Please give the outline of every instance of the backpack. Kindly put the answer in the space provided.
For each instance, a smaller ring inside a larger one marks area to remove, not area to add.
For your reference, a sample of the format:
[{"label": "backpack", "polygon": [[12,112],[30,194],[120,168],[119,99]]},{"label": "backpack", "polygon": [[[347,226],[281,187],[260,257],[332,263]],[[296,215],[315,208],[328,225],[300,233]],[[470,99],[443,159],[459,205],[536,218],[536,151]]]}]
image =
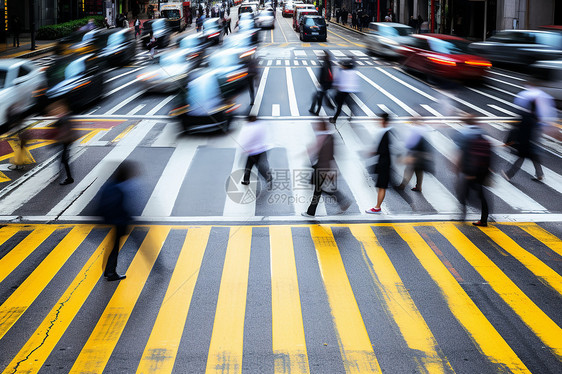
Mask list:
[{"label": "backpack", "polygon": [[491,145],[489,141],[484,138],[482,134],[478,134],[471,140],[467,143],[467,159],[465,163],[464,173],[467,175],[480,177],[485,176],[488,174],[491,163]]}]

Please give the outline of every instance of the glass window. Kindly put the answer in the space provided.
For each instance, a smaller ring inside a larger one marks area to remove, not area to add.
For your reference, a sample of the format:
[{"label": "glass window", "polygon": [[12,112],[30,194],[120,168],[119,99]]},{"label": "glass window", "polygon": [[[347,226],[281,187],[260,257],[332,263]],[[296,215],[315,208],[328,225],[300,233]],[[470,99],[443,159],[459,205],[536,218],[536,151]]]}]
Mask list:
[{"label": "glass window", "polygon": [[124,42],[124,34],[122,33],[114,33],[110,35],[108,39],[108,45],[116,45],[120,44]]},{"label": "glass window", "polygon": [[305,20],[305,25],[310,26],[325,26],[325,20],[322,18],[318,18],[306,17]]},{"label": "glass window", "polygon": [[199,35],[194,37],[192,36],[190,37],[186,37],[181,40],[180,44],[180,48],[193,48],[197,47],[200,43]]},{"label": "glass window", "polygon": [[209,66],[213,68],[217,68],[225,66],[231,66],[239,63],[237,54],[231,53],[217,53],[219,54],[214,54],[210,56],[209,61]]},{"label": "glass window", "polygon": [[398,27],[392,29],[394,30],[396,35],[401,36],[407,36],[413,34],[413,29],[409,27]]},{"label": "glass window", "polygon": [[4,87],[7,74],[7,71],[3,70],[0,70],[0,89]]},{"label": "glass window", "polygon": [[199,116],[203,116],[207,115],[215,109],[221,103],[219,86],[214,74],[206,74],[192,81],[188,85],[186,98],[190,108],[190,114]]},{"label": "glass window", "polygon": [[536,43],[543,45],[549,46],[558,49],[562,49],[562,34],[552,33],[544,32],[546,33],[536,33],[535,35],[536,39]]},{"label": "glass window", "polygon": [[472,54],[469,50],[469,43],[463,41],[457,40],[448,40],[434,39],[430,39],[429,42],[432,51],[439,53],[446,54],[457,54],[455,55],[464,54]]},{"label": "glass window", "polygon": [[85,66],[84,59],[79,59],[71,62],[67,66],[64,71],[64,75],[65,79],[69,79],[74,77],[84,72],[86,67]]},{"label": "glass window", "polygon": [[26,75],[30,73],[32,71],[29,68],[24,65],[21,65],[19,69],[18,77],[21,77]]},{"label": "glass window", "polygon": [[166,9],[161,12],[163,17],[166,18],[172,19],[176,19],[180,18],[180,11],[177,9]]},{"label": "glass window", "polygon": [[159,63],[162,66],[167,66],[176,64],[180,64],[184,62],[185,62],[185,55],[182,53],[167,53],[160,56]]}]

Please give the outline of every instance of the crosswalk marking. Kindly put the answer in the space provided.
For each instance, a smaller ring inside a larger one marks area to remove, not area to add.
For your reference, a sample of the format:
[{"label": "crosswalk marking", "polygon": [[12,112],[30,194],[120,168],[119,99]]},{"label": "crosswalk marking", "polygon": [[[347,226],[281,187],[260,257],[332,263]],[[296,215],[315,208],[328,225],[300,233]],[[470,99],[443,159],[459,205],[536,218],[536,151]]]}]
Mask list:
[{"label": "crosswalk marking", "polygon": [[[0,260],[0,283],[15,269],[43,242],[59,227],[56,226],[49,226],[45,227],[41,227],[32,231],[15,247],[9,252],[4,255]],[[6,235],[6,240],[20,229],[17,227],[3,227],[1,233],[2,235]]]},{"label": "crosswalk marking", "polygon": [[380,67],[377,67],[376,69],[392,79],[397,82],[401,84],[420,95],[425,97],[435,102],[439,102],[439,100],[433,96],[424,91],[423,91],[412,85],[397,77],[389,72],[385,69]]},{"label": "crosswalk marking", "polygon": [[231,228],[223,269],[212,333],[207,362],[206,373],[242,373],[242,368],[244,325],[250,256],[252,227]]},{"label": "crosswalk marking", "polygon": [[[452,224],[446,223],[441,223],[434,225],[437,229],[475,269],[490,286],[514,311],[522,320],[543,342],[560,360],[562,357],[562,348],[560,345],[560,338],[562,335],[562,329],[553,321],[529,298],[525,295],[521,289],[504,274],[490,259]],[[514,245],[505,247],[506,243],[502,242],[502,248],[506,249]],[[490,228],[492,232],[499,229],[493,227]],[[489,235],[494,235],[487,232],[487,230],[482,230]],[[530,265],[535,266],[537,262],[534,262]]]},{"label": "crosswalk marking", "polygon": [[290,227],[284,226],[277,226],[269,228],[270,240],[271,271],[272,309],[272,330],[274,362],[275,373],[309,373],[309,367],[303,323],[295,258],[293,250],[293,241]]},{"label": "crosswalk marking", "polygon": [[285,70],[286,74],[287,90],[289,96],[289,100],[290,112],[292,116],[299,116],[299,113],[295,91],[293,83],[292,74],[292,70],[288,67],[286,67]]},{"label": "crosswalk marking", "polygon": [[26,279],[10,296],[0,307],[0,340],[4,336],[39,295],[51,280],[62,267],[77,247],[82,243],[93,227],[90,225],[74,227],[34,270]]},{"label": "crosswalk marking", "polygon": [[501,246],[504,250],[524,265],[531,272],[545,284],[550,286],[555,291],[562,296],[562,277],[531,253],[525,250],[506,234],[496,227],[490,227],[482,231],[496,243]]},{"label": "crosswalk marking", "polygon": [[367,57],[367,55],[363,52],[359,50],[352,50],[348,51],[350,52],[354,55],[360,57]]},{"label": "crosswalk marking", "polygon": [[306,54],[305,50],[296,49],[296,50],[293,51],[293,52],[296,57],[299,57],[306,56]]},{"label": "crosswalk marking", "polygon": [[120,282],[91,334],[71,368],[70,373],[97,372],[103,371],[122,333],[155,262],[161,250],[165,240],[170,230],[170,227],[155,226],[150,228],[129,268],[127,282]]},{"label": "crosswalk marking", "polygon": [[293,63],[296,67],[297,66],[299,65],[299,61],[298,60],[294,60]]},{"label": "crosswalk marking", "polygon": [[280,116],[280,104],[272,104],[272,116],[276,117]]},{"label": "crosswalk marking", "polygon": [[346,55],[342,51],[338,50],[330,50],[330,51],[334,56],[339,57],[345,57]]},{"label": "crosswalk marking", "polygon": [[105,113],[105,114],[110,115],[115,113],[123,107],[131,102],[136,99],[144,93],[144,91],[140,91],[132,95],[121,101],[116,105]]},{"label": "crosswalk marking", "polygon": [[437,117],[444,117],[443,115],[436,110],[430,106],[426,104],[421,104],[422,107],[427,111]]},{"label": "crosswalk marking", "polygon": [[559,238],[545,230],[536,224],[523,224],[519,226],[519,227],[538,240],[560,256],[562,256],[562,242]]},{"label": "crosswalk marking", "polygon": [[329,303],[332,310],[333,321],[340,347],[343,362],[347,373],[382,373],[381,369],[373,350],[373,346],[367,332],[358,306],[350,284],[339,252],[332,233],[329,228],[318,226],[311,226],[310,231],[313,240],[320,269]]},{"label": "crosswalk marking", "polygon": [[489,104],[487,105],[493,109],[494,109],[510,116],[516,117],[517,115],[517,114],[508,110],[493,104]]},{"label": "crosswalk marking", "polygon": [[483,353],[495,365],[497,370],[506,368],[513,373],[531,373],[528,369],[466,293],[461,286],[433,251],[421,237],[414,227],[398,226],[394,228],[406,243],[440,289],[451,312],[478,346]]},{"label": "crosswalk marking", "polygon": [[250,112],[251,115],[257,115],[259,112],[264,93],[268,75],[270,68],[266,67],[263,72],[260,81],[253,106]]},{"label": "crosswalk marking", "polygon": [[419,116],[419,114],[414,110],[407,105],[396,97],[380,86],[360,72],[357,72],[357,75],[386,96],[409,113],[410,115],[415,116]]},{"label": "crosswalk marking", "polygon": [[102,265],[104,252],[112,249],[112,240],[115,233],[111,231],[105,238],[85,264],[52,309],[22,348],[6,368],[4,373],[21,371],[28,373],[37,373],[42,366],[81,308],[101,276],[103,271]]},{"label": "crosswalk marking", "polygon": [[356,225],[351,228],[351,233],[362,245],[363,256],[369,268],[375,286],[383,297],[386,304],[398,326],[408,345],[418,356],[416,360],[420,372],[435,373],[447,373],[453,371],[451,366],[439,348],[436,340],[400,278],[390,259],[378,241],[371,227],[367,225]]},{"label": "crosswalk marking", "polygon": [[270,66],[272,65],[273,61],[274,60],[268,60],[267,65]]},{"label": "crosswalk marking", "polygon": [[189,228],[156,320],[137,369],[137,373],[171,373],[179,347],[181,338],[185,325],[193,294],[198,277],[200,268],[208,241],[210,233],[210,227],[199,227],[197,228]]}]

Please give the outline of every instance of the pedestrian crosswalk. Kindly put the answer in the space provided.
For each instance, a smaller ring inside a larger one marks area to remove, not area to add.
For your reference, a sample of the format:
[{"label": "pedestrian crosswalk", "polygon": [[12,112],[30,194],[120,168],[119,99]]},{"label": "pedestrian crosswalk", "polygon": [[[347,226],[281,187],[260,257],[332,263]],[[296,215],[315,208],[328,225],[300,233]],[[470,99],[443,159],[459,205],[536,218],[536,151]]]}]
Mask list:
[{"label": "pedestrian crosswalk", "polygon": [[448,222],[407,223],[244,226],[178,225],[134,226],[122,242],[118,270],[128,276],[118,284],[107,283],[102,276],[104,262],[113,240],[111,227],[92,225],[5,225],[0,230],[0,366],[4,373],[69,372],[99,373],[121,371],[143,373],[181,372],[338,373],[393,372],[459,373],[464,372],[556,373],[560,368],[562,336],[559,302],[562,292],[561,244],[558,227],[531,223],[499,223],[485,229]]},{"label": "pedestrian crosswalk", "polygon": [[[156,120],[120,121],[114,127],[94,129],[96,133],[75,144],[70,153],[71,170],[75,170],[74,183],[63,189],[57,186],[58,154],[51,148],[38,148],[30,151],[37,163],[24,173],[3,168],[7,179],[0,193],[0,216],[47,220],[53,219],[72,220],[79,217],[96,215],[97,194],[119,165],[126,160],[136,163],[138,168],[133,214],[144,220],[191,220],[202,216],[209,220],[274,219],[303,219],[300,215],[309,205],[312,197],[311,162],[307,149],[315,142],[314,122],[278,120],[268,124],[268,143],[271,147],[268,156],[273,184],[269,185],[260,177],[253,175],[249,187],[240,184],[246,156],[239,145],[243,142],[241,131],[245,121],[235,121],[230,134],[192,137],[179,136],[178,124]],[[449,126],[426,126],[426,135],[432,150],[435,172],[424,176],[422,193],[410,193],[389,189],[384,203],[382,216],[367,215],[364,211],[375,205],[377,193],[373,177],[367,173],[368,153],[372,151],[380,130],[368,120],[341,123],[336,129],[335,164],[339,170],[336,178],[337,188],[354,202],[347,211],[336,219],[385,219],[424,214],[430,217],[457,218],[460,210],[454,169],[459,150],[453,140],[463,128],[459,123],[446,122]],[[494,137],[499,131],[488,125],[494,156],[492,183],[486,189],[492,206],[492,217],[521,216],[519,220],[530,215],[547,216],[561,211],[562,206],[558,197],[562,188],[562,176],[556,166],[560,156],[550,155],[544,162],[544,183],[530,183],[535,168],[526,162],[513,184],[500,177],[500,170],[506,170],[517,158]],[[406,123],[396,123],[393,132],[396,138],[393,144],[394,183],[399,184],[405,167],[400,158],[406,153],[401,142],[407,138],[409,127]],[[333,219],[338,210],[335,200],[322,200],[317,214],[319,219]],[[9,153],[4,158],[8,163]]]}]

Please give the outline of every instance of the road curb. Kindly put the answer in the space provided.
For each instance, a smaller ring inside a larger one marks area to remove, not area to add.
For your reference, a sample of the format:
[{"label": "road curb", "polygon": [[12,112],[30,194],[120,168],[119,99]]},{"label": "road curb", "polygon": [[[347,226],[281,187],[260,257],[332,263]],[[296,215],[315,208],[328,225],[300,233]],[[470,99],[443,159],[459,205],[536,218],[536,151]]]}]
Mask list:
[{"label": "road curb", "polygon": [[367,34],[361,31],[353,29],[354,28],[347,27],[335,22],[330,20],[329,23],[338,27],[345,30],[351,31],[357,34],[365,36]]},{"label": "road curb", "polygon": [[15,53],[10,55],[6,55],[0,56],[0,58],[4,59],[19,58],[29,58],[37,56],[46,53],[50,52],[55,50],[56,46],[55,44],[42,48],[36,49],[36,50],[23,53]]}]

